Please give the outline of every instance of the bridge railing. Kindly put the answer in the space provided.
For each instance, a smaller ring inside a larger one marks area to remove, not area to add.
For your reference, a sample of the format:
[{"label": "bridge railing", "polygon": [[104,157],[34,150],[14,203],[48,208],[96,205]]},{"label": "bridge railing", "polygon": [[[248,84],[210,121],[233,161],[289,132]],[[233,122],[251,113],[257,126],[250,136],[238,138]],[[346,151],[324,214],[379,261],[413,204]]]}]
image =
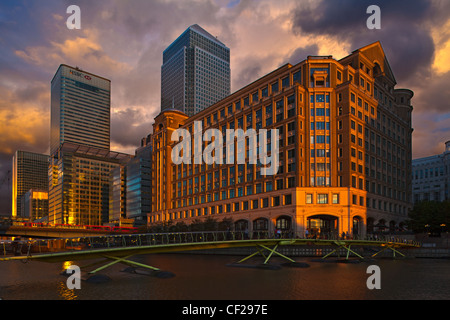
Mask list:
[{"label": "bridge railing", "polygon": [[383,243],[390,242],[419,246],[419,243],[396,236],[371,237],[359,238],[354,236],[350,237],[344,235],[340,236],[336,234],[321,234],[321,236],[306,236],[302,234],[290,232],[281,232],[255,231],[251,232],[243,231],[215,231],[211,232],[203,231],[198,232],[158,233],[117,235],[110,235],[89,237],[58,239],[40,239],[24,241],[0,241],[0,255],[6,256],[11,255],[32,255],[36,254],[63,251],[92,250],[109,248],[130,247],[177,244],[207,242],[228,241],[240,241],[260,239],[283,239],[290,240],[294,239],[323,240],[366,240],[375,241]]}]

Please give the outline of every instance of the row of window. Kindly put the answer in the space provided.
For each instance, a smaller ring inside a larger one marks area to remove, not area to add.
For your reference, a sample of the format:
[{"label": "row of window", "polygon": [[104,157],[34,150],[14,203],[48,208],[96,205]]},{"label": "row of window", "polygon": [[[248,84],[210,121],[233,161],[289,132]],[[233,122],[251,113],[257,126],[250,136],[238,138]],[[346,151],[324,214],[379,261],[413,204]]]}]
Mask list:
[{"label": "row of window", "polygon": [[[205,184],[198,187],[197,183],[193,188],[190,183],[188,187],[184,181],[182,189],[180,184],[182,183],[178,182],[178,186],[177,190],[173,184],[173,198],[180,198],[177,200],[172,202],[172,207],[175,208],[190,206],[214,201],[227,200],[237,197],[248,196],[265,192],[270,192],[276,190],[282,190],[296,187],[296,177],[287,177],[287,184],[285,185],[285,179],[277,179],[275,183],[271,181],[267,181],[264,183],[258,183],[236,188],[232,188],[205,194],[195,195],[200,192],[205,192]],[[188,198],[180,199],[181,197],[192,196]],[[212,189],[206,188],[209,192]],[[212,188],[212,183],[210,185]]]},{"label": "row of window", "polygon": [[215,205],[207,207],[197,208],[176,212],[170,213],[170,219],[177,219],[190,218],[200,216],[236,212],[240,212],[244,211],[257,209],[262,208],[277,207],[292,204],[292,194],[285,194],[283,195],[279,195],[250,200],[241,201]]},{"label": "row of window", "polygon": [[[364,206],[365,205],[369,208],[392,212],[397,213],[405,213],[407,207],[381,200],[368,198],[367,199],[363,196],[359,196],[356,194],[351,194],[351,204],[354,205]],[[320,193],[316,194],[308,193],[306,195],[306,204],[340,204],[340,193],[332,193],[331,195],[327,193]]]},{"label": "row of window", "polygon": [[[209,127],[212,123],[216,123],[220,120],[224,120],[228,117],[233,116],[238,112],[241,111],[241,99],[225,108],[206,116],[203,121],[204,127]],[[254,111],[255,121],[257,128],[267,127],[272,125],[274,116],[273,111],[274,111],[273,106],[274,105],[270,104],[260,109]],[[275,102],[275,116],[276,122],[279,122],[285,118],[285,101],[284,98]],[[295,94],[286,97],[286,102],[287,108],[286,113],[288,118],[294,117],[296,113]],[[253,122],[252,123],[253,116],[253,112],[245,115],[247,128],[252,128]],[[242,116],[237,119],[237,128],[244,128],[243,123],[244,116]],[[248,98],[243,98],[244,107],[249,105],[249,101]],[[230,129],[234,129],[235,122],[233,121],[229,123]],[[265,126],[262,125],[263,113],[265,116]],[[192,133],[192,126],[186,128]]]}]

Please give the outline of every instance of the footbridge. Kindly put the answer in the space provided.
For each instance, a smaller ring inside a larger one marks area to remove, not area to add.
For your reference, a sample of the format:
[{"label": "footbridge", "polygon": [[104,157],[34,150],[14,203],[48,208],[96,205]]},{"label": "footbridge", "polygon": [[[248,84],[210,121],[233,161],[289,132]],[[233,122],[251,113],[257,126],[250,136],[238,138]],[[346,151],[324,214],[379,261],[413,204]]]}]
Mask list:
[{"label": "footbridge", "polygon": [[[249,234],[242,232],[234,232],[200,232],[109,235],[92,237],[57,239],[43,239],[24,241],[0,241],[0,262],[19,260],[26,262],[30,261],[53,262],[75,261],[90,259],[100,259],[102,260],[84,267],[91,270],[87,274],[94,274],[117,263],[121,263],[130,266],[143,268],[158,272],[159,268],[147,265],[130,260],[134,255],[214,249],[246,247],[253,247],[255,251],[234,264],[239,265],[256,256],[262,256],[264,260],[261,266],[267,266],[272,257],[277,256],[293,264],[297,263],[293,259],[281,253],[279,249],[285,246],[324,246],[333,249],[321,258],[326,259],[333,255],[344,253],[342,259],[348,260],[350,257],[362,260],[367,259],[354,249],[360,247],[370,247],[373,253],[371,258],[386,250],[391,251],[393,257],[405,255],[399,250],[409,248],[420,247],[420,243],[394,238],[381,238],[376,240],[342,239],[317,239],[301,238],[297,235],[290,233],[273,236],[265,232]],[[99,263],[104,265],[98,267]]]}]

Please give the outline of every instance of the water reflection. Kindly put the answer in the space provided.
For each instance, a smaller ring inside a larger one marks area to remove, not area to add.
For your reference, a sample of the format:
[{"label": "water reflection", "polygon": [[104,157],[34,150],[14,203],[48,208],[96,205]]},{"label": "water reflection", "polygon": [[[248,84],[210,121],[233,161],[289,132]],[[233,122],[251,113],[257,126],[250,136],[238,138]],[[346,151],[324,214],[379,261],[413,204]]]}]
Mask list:
[{"label": "water reflection", "polygon": [[[450,280],[450,260],[440,259],[411,259],[401,260],[381,259],[358,263],[334,263],[318,262],[313,258],[299,258],[295,260],[307,262],[310,268],[291,268],[283,267],[279,270],[269,270],[249,268],[235,268],[226,266],[241,259],[237,256],[224,256],[173,254],[155,254],[132,257],[134,261],[154,266],[174,273],[176,277],[165,279],[124,272],[125,266],[118,264],[100,272],[110,277],[110,281],[102,283],[81,282],[81,289],[71,290],[67,288],[67,278],[59,273],[72,265],[84,265],[87,261],[67,261],[63,263],[49,263],[33,262],[26,264],[16,261],[0,264],[0,297],[6,300],[26,299],[53,300],[131,300],[198,299],[209,300],[303,300],[330,299],[334,300],[353,299],[385,300],[390,299],[450,299],[448,287]],[[367,267],[371,264],[378,264],[381,270],[381,290],[369,290],[366,285],[368,276]],[[284,263],[273,258],[273,263]]]},{"label": "water reflection", "polygon": [[66,300],[75,300],[79,297],[78,296],[76,293],[76,289],[73,289],[71,290],[67,288],[67,284],[66,281],[62,281],[58,283],[58,288],[57,288],[59,296],[63,299]]},{"label": "water reflection", "polygon": [[[57,290],[60,297],[65,300],[76,300],[78,297],[77,292],[76,294],[77,289],[69,289],[67,285],[67,279],[65,280],[60,282],[59,281]],[[75,265],[77,264],[72,261],[65,261],[62,265],[62,272],[66,271],[70,266]]]}]

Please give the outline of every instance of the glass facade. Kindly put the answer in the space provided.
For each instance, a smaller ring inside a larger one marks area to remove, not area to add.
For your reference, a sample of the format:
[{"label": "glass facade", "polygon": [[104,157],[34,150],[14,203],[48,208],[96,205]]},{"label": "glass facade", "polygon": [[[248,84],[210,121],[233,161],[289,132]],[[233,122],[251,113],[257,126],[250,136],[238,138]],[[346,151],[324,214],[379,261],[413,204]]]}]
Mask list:
[{"label": "glass facade", "polygon": [[145,224],[147,220],[147,213],[151,211],[151,192],[152,188],[151,161],[151,153],[152,147],[151,144],[138,149],[134,158],[127,163],[126,168],[126,218],[130,219],[134,219],[136,224]]},{"label": "glass facade", "polygon": [[16,151],[15,155],[13,158],[13,179],[12,184],[13,188],[12,193],[12,216],[15,217],[19,216],[23,217],[24,213],[22,205],[22,199],[25,194],[32,189],[48,190],[48,181],[47,174],[49,162],[49,157],[46,155],[23,151]]},{"label": "glass facade", "polygon": [[60,65],[51,83],[51,134],[50,153],[53,154],[63,142],[67,142],[76,143],[101,148],[110,149],[110,80],[105,79],[83,71],[77,68],[70,67],[65,65]]},{"label": "glass facade", "polygon": [[101,225],[109,220],[110,183],[111,173],[114,169],[123,165],[132,158],[132,156],[107,150],[65,142],[58,150],[54,157],[51,157],[48,177],[49,191],[49,222],[57,224],[94,225]]},{"label": "glass facade", "polygon": [[163,54],[163,64],[161,68],[161,110],[175,108],[191,116],[222,99],[229,95],[231,91],[230,70],[230,50],[222,43],[198,25],[194,25],[189,27],[186,31],[165,50]]}]

